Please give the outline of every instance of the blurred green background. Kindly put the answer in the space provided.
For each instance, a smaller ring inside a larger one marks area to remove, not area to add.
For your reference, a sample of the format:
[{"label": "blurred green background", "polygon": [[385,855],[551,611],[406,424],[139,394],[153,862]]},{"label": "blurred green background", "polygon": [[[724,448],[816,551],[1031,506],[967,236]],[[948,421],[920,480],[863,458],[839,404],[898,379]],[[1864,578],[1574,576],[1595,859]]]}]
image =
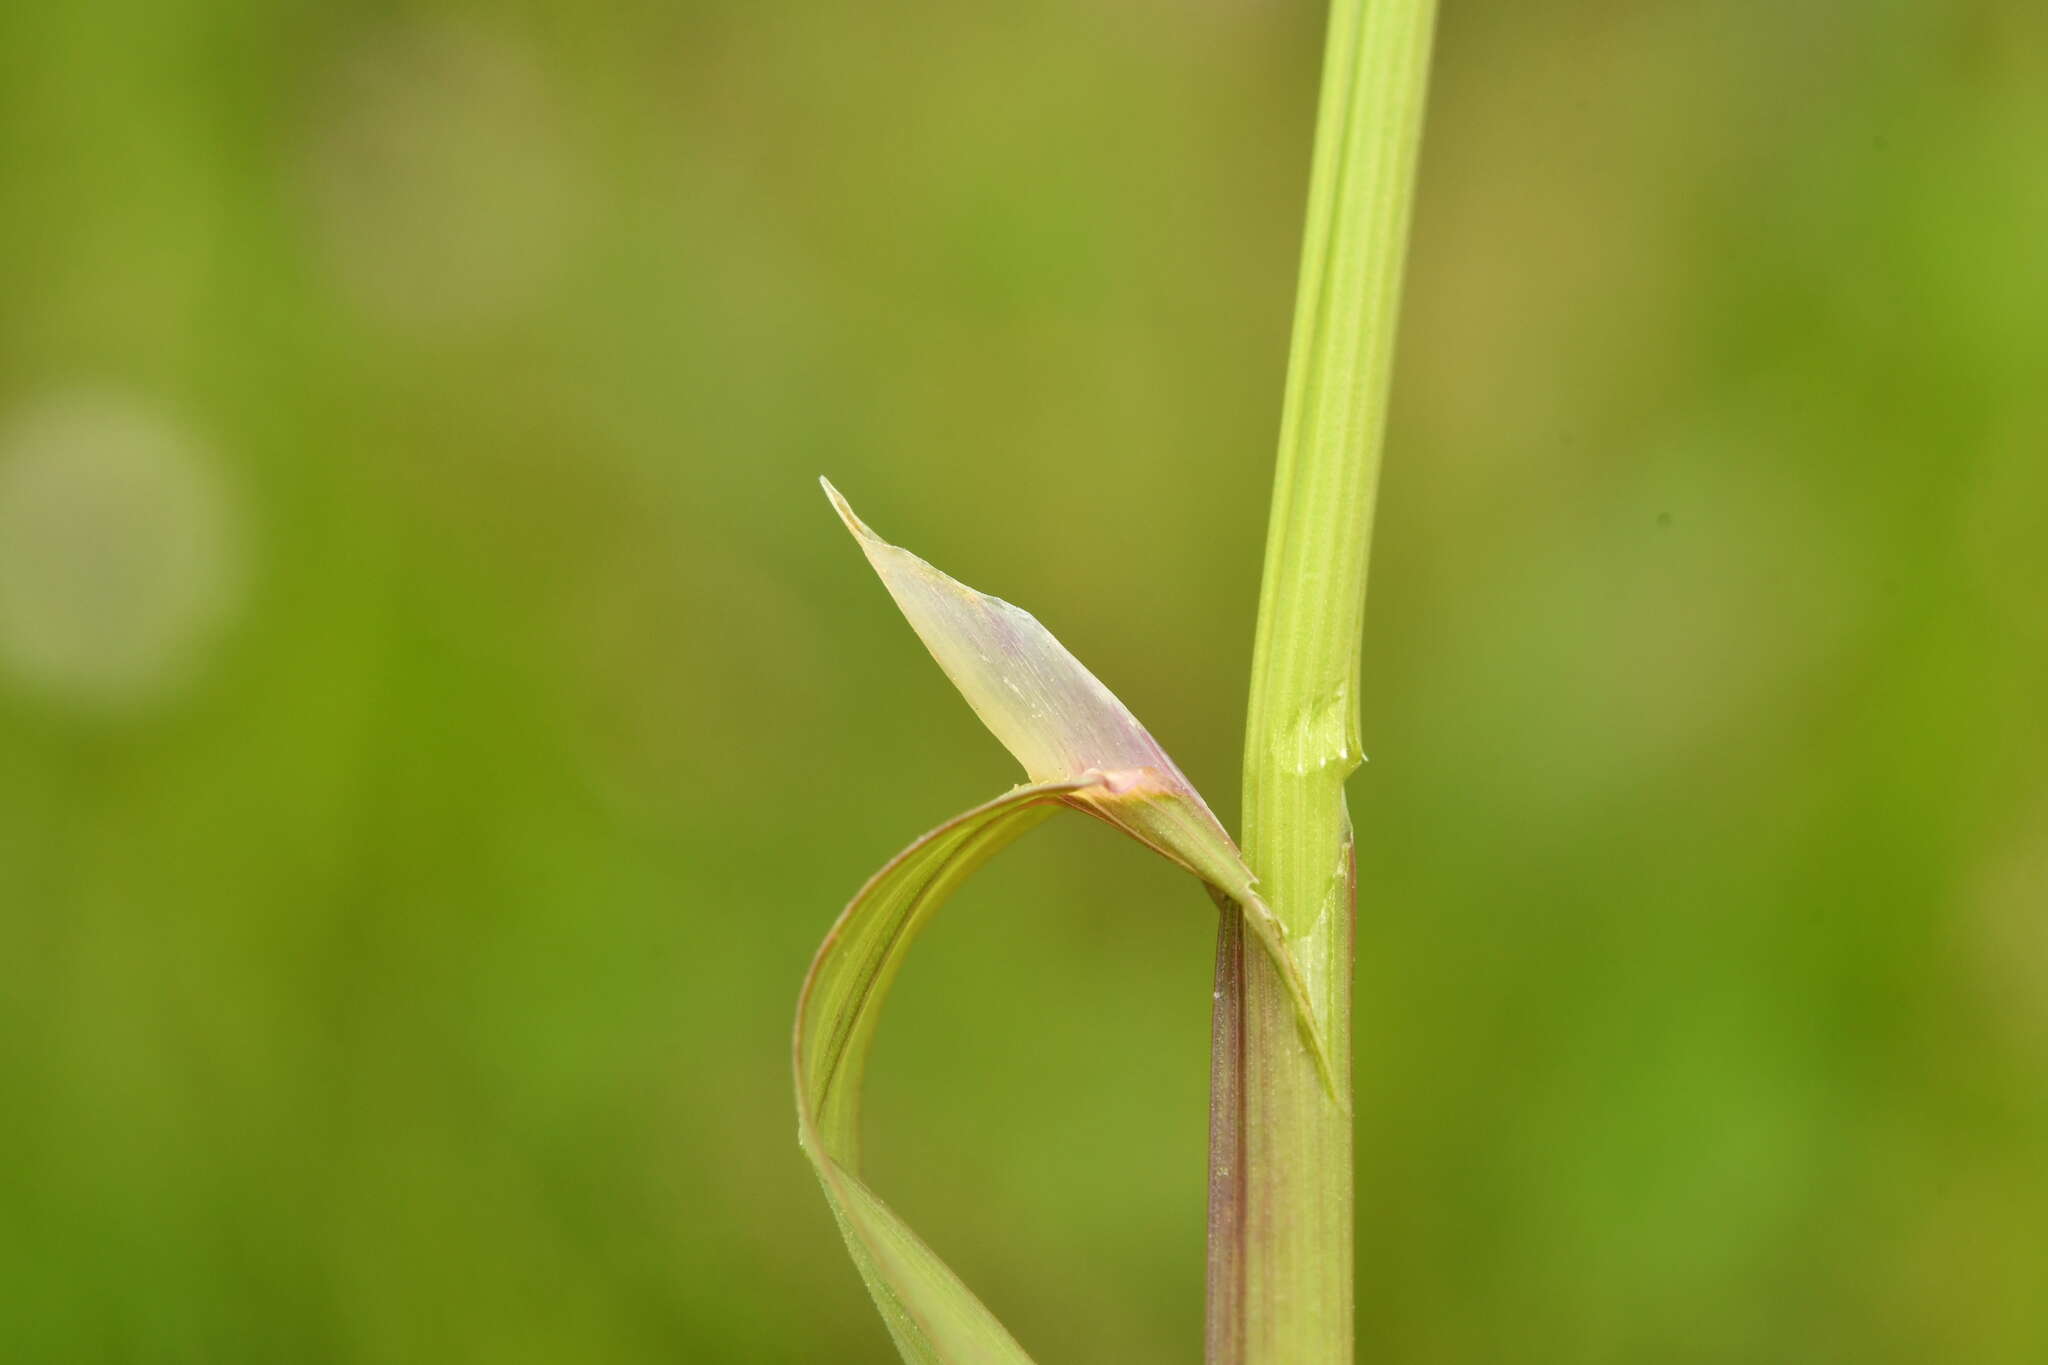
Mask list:
[{"label": "blurred green background", "polygon": [[[1237,744],[1310,137],[1322,13],[1310,0],[459,4],[93,0],[0,6],[0,1356],[21,1362],[884,1362],[891,1354],[795,1145],[786,1035],[803,966],[844,897],[912,836],[1017,777],[902,626],[815,488],[828,472],[884,533],[1038,614],[1135,707],[1224,813],[1236,808]],[[1381,1362],[2041,1362],[2048,1354],[2048,11],[2032,0],[1683,3],[1449,3],[1443,18],[1369,617],[1358,1025],[1361,1358]],[[1048,1363],[1198,1357],[1210,912],[1179,875],[1078,819],[1052,824],[972,886],[919,949],[880,1043],[871,1116],[874,1179]]]}]

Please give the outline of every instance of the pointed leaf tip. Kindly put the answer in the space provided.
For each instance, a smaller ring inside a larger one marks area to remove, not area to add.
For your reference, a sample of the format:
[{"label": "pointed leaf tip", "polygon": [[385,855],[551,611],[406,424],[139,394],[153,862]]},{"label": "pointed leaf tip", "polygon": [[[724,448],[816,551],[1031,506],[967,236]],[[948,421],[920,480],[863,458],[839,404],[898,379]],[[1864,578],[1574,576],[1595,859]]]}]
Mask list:
[{"label": "pointed leaf tip", "polygon": [[984,723],[1022,765],[1031,781],[1055,781],[1091,771],[1153,770],[1162,785],[1192,796],[1194,789],[1126,706],[1028,612],[960,583],[912,553],[879,537],[828,482],[827,495],[911,626]]},{"label": "pointed leaf tip", "polygon": [[859,539],[873,539],[873,533],[855,513],[844,496],[826,476],[820,475],[819,482],[833,507],[849,530]]}]

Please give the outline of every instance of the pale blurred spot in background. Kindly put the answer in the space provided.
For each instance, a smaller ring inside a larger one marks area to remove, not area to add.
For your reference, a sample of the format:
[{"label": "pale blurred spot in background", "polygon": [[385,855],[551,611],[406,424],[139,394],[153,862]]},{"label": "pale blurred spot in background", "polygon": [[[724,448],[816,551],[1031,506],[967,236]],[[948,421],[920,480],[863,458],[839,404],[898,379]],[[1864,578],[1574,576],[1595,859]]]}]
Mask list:
[{"label": "pale blurred spot in background", "polygon": [[480,25],[442,17],[395,22],[370,30],[332,56],[314,94],[313,134],[306,150],[305,183],[322,259],[351,303],[371,320],[398,331],[428,338],[502,322],[529,309],[561,274],[583,200],[545,67],[524,44]]},{"label": "pale blurred spot in background", "polygon": [[2048,797],[2043,798],[1996,844],[1981,866],[1978,882],[1965,895],[1957,917],[1961,935],[1968,939],[1977,974],[1972,982],[1990,1017],[2038,1062],[2048,1062],[2048,914],[2043,913],[2044,888],[2048,888]]},{"label": "pale blurred spot in background", "polygon": [[240,513],[222,465],[193,433],[142,399],[119,391],[81,389],[34,398],[0,422],[0,671],[8,685],[83,707],[141,708],[166,700],[192,679],[245,596],[247,550]]}]

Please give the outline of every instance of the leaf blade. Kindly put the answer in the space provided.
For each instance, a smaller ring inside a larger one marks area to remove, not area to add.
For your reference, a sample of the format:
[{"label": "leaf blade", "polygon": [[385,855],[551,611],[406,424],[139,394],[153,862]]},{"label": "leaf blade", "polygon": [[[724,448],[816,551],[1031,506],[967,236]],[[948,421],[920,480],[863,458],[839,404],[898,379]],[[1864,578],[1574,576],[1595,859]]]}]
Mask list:
[{"label": "leaf blade", "polygon": [[1102,786],[1070,796],[1068,803],[1113,825],[1199,876],[1235,904],[1277,968],[1293,999],[1302,1042],[1322,1073],[1333,1097],[1341,1097],[1321,1007],[1280,919],[1257,891],[1257,880],[1234,842],[1194,786],[1125,704],[1028,612],[967,586],[872,531],[829,480],[819,480],[832,504],[919,638],[985,725],[1038,783],[1101,774]]},{"label": "leaf blade", "polygon": [[961,814],[923,836],[881,869],[850,902],[818,950],[800,993],[793,1047],[801,1145],[814,1166],[854,1260],[902,1355],[917,1365],[1029,1365],[1030,1358],[979,1300],[860,1178],[859,1098],[870,1048],[884,999],[918,931],[966,876],[1056,810],[1062,798],[1087,784],[1065,782],[1023,786]]},{"label": "leaf blade", "polygon": [[1123,704],[1028,613],[965,586],[874,534],[826,482],[832,501],[907,619],[982,720],[1023,765],[1032,780],[925,833],[868,880],[820,945],[799,997],[793,1052],[801,1145],[814,1167],[853,1258],[901,1354],[914,1365],[1029,1365],[1029,1357],[974,1294],[860,1177],[860,1097],[867,1061],[885,998],[920,928],[968,875],[1062,805],[1104,821],[1198,876],[1231,919],[1249,927],[1290,986],[1303,1046],[1336,1089],[1315,1011],[1280,922],[1265,904],[1235,844],[1190,782]]}]

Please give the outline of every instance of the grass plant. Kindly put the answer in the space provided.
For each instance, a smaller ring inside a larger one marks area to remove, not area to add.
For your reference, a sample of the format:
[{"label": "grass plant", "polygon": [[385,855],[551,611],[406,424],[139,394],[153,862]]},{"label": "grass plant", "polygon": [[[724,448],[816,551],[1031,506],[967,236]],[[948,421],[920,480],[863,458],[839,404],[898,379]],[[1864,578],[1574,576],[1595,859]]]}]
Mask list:
[{"label": "grass plant", "polygon": [[819,950],[801,993],[793,1048],[801,1138],[856,1262],[904,1359],[934,1365],[998,1365],[1030,1359],[991,1313],[860,1177],[860,1090],[882,1003],[919,929],[966,876],[1037,823],[1064,809],[1101,819],[1197,876],[1220,908],[1212,1075],[1207,1355],[1212,1365],[1333,1365],[1353,1359],[1350,1029],[1356,874],[1344,783],[1361,762],[1359,662],[1372,525],[1434,9],[1432,0],[1335,0],[1331,8],[1302,262],[1255,647],[1245,750],[1245,843],[1242,852],[1186,777],[1122,703],[1028,613],[962,585],[871,531],[828,483],[831,500],[906,618],[972,707],[1024,767],[1028,781],[930,831],[877,873],[847,907]]}]

